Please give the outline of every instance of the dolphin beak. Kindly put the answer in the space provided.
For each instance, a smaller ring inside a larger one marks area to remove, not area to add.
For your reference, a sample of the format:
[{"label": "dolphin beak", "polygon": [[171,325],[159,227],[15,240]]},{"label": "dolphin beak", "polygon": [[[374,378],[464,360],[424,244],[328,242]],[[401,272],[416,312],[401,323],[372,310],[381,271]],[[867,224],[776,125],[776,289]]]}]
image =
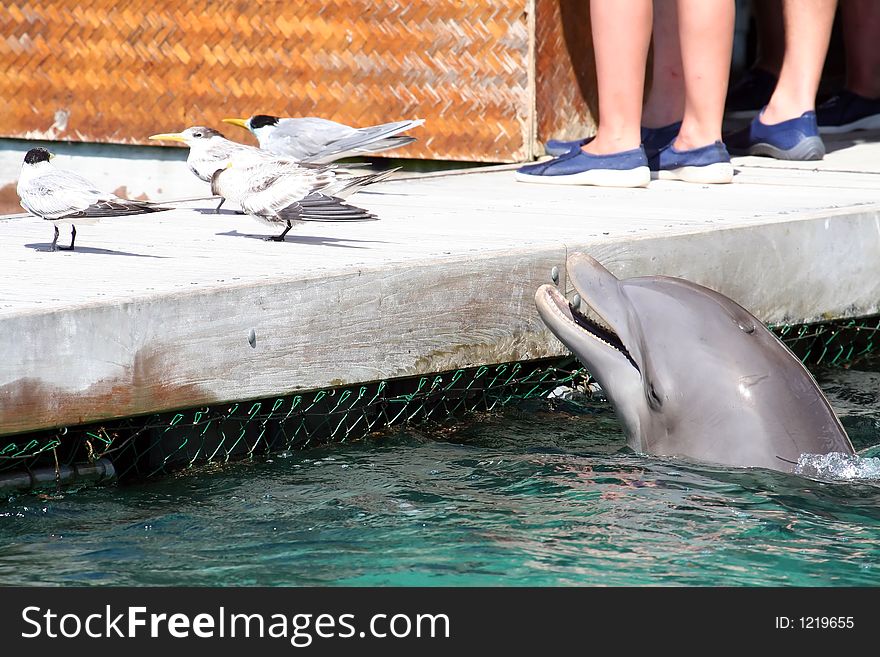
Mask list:
[{"label": "dolphin beak", "polygon": [[578,328],[568,301],[554,285],[544,284],[539,287],[535,294],[535,302],[538,312],[546,326],[564,343],[568,345],[581,338],[581,329]]},{"label": "dolphin beak", "polygon": [[630,305],[621,289],[618,278],[591,256],[584,253],[571,253],[567,261],[566,268],[569,282],[591,309],[607,326],[612,327],[618,333],[629,324],[627,309]]},{"label": "dolphin beak", "polygon": [[[589,256],[583,256],[587,265],[592,267],[586,271],[578,270],[582,277],[581,284],[574,281],[576,290],[581,298],[581,308],[573,309],[566,297],[553,285],[546,284],[539,287],[535,295],[535,301],[538,312],[547,327],[586,364],[593,365],[588,356],[590,352],[597,356],[602,352],[626,358],[635,370],[641,370],[630,354],[628,347],[621,339],[614,324],[608,323],[604,314],[593,305],[593,295],[596,291],[589,280],[592,274],[597,275],[602,283],[612,284],[611,293],[621,294],[617,279]],[[599,321],[588,316],[587,312],[591,312]],[[621,315],[620,311],[615,310],[614,315]],[[570,262],[569,273],[574,269]],[[610,306],[614,304],[606,303],[602,305]],[[592,268],[594,262],[597,268]],[[603,280],[607,276],[609,280]]]},{"label": "dolphin beak", "polygon": [[185,143],[187,139],[180,133],[161,133],[149,137],[150,140],[161,140],[182,142]]},{"label": "dolphin beak", "polygon": [[223,118],[222,122],[230,124],[235,125],[244,129],[249,130],[247,119],[235,118]]}]

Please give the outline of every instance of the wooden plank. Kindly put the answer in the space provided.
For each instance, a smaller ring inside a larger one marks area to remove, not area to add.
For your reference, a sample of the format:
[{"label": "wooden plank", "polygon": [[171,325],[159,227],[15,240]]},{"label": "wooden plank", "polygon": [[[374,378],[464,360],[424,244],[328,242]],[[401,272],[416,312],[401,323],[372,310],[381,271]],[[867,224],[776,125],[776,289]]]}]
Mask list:
[{"label": "wooden plank", "polygon": [[166,296],[100,304],[82,304],[63,312],[33,312],[5,318],[1,326],[16,333],[0,338],[0,427],[6,432],[138,414],[164,409],[281,394],[301,390],[399,377],[473,365],[544,357],[559,351],[547,338],[533,308],[534,288],[549,279],[550,269],[564,263],[563,247],[522,252],[476,260],[459,256],[436,259],[427,267],[411,264],[390,268],[379,267],[350,269],[334,276],[279,277],[270,282],[174,293]]},{"label": "wooden plank", "polygon": [[45,253],[52,226],[33,217],[0,220],[0,250],[4,254],[0,291],[0,434],[314,389],[564,353],[534,313],[533,292],[558,267],[564,288],[564,259],[571,250],[588,250],[621,275],[665,272],[705,283],[740,301],[766,321],[798,321],[876,313],[880,302],[880,189],[864,185],[865,175],[774,171],[768,185],[761,170],[742,167],[735,184],[713,187],[655,180],[647,189],[565,188],[517,183],[507,170],[391,181],[351,199],[382,217],[377,223],[299,225],[284,244],[261,240],[271,230],[242,215],[185,209],[106,222],[80,229],[76,252]]}]

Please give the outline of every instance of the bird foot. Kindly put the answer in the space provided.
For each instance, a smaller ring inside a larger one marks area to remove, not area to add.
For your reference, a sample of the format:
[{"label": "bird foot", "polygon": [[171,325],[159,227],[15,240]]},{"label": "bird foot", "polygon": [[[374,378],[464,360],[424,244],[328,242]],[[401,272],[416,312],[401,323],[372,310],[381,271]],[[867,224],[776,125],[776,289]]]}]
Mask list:
[{"label": "bird foot", "polygon": [[285,241],[285,237],[276,235],[275,236],[271,236],[263,237],[264,241],[272,241],[281,242]]}]

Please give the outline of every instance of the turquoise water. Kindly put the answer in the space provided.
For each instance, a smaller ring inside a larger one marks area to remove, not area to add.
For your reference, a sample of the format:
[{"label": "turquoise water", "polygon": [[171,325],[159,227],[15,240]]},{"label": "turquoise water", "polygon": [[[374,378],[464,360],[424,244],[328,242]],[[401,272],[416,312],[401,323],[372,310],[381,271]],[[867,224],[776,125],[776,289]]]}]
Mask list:
[{"label": "turquoise water", "polygon": [[880,439],[880,361],[857,368],[817,374],[863,457],[838,480],[824,481],[772,472],[737,470],[638,455],[626,450],[614,415],[605,403],[538,400],[441,430],[405,429],[350,444],[280,455],[268,461],[215,468],[136,485],[85,489],[46,499],[33,495],[16,496],[0,504],[0,583],[7,585],[802,585],[880,585],[880,479],[876,473]]}]

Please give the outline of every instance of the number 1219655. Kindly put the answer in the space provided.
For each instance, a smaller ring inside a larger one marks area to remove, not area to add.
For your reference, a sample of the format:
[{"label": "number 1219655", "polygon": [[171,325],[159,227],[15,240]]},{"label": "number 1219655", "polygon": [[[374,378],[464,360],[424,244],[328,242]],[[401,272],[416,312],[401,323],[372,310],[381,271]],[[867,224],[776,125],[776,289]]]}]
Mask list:
[{"label": "number 1219655", "polygon": [[775,620],[775,625],[776,629],[787,629],[791,628],[802,629],[850,629],[854,627],[854,617],[848,616],[833,616],[829,617],[823,616],[809,616],[797,617],[777,616]]}]

